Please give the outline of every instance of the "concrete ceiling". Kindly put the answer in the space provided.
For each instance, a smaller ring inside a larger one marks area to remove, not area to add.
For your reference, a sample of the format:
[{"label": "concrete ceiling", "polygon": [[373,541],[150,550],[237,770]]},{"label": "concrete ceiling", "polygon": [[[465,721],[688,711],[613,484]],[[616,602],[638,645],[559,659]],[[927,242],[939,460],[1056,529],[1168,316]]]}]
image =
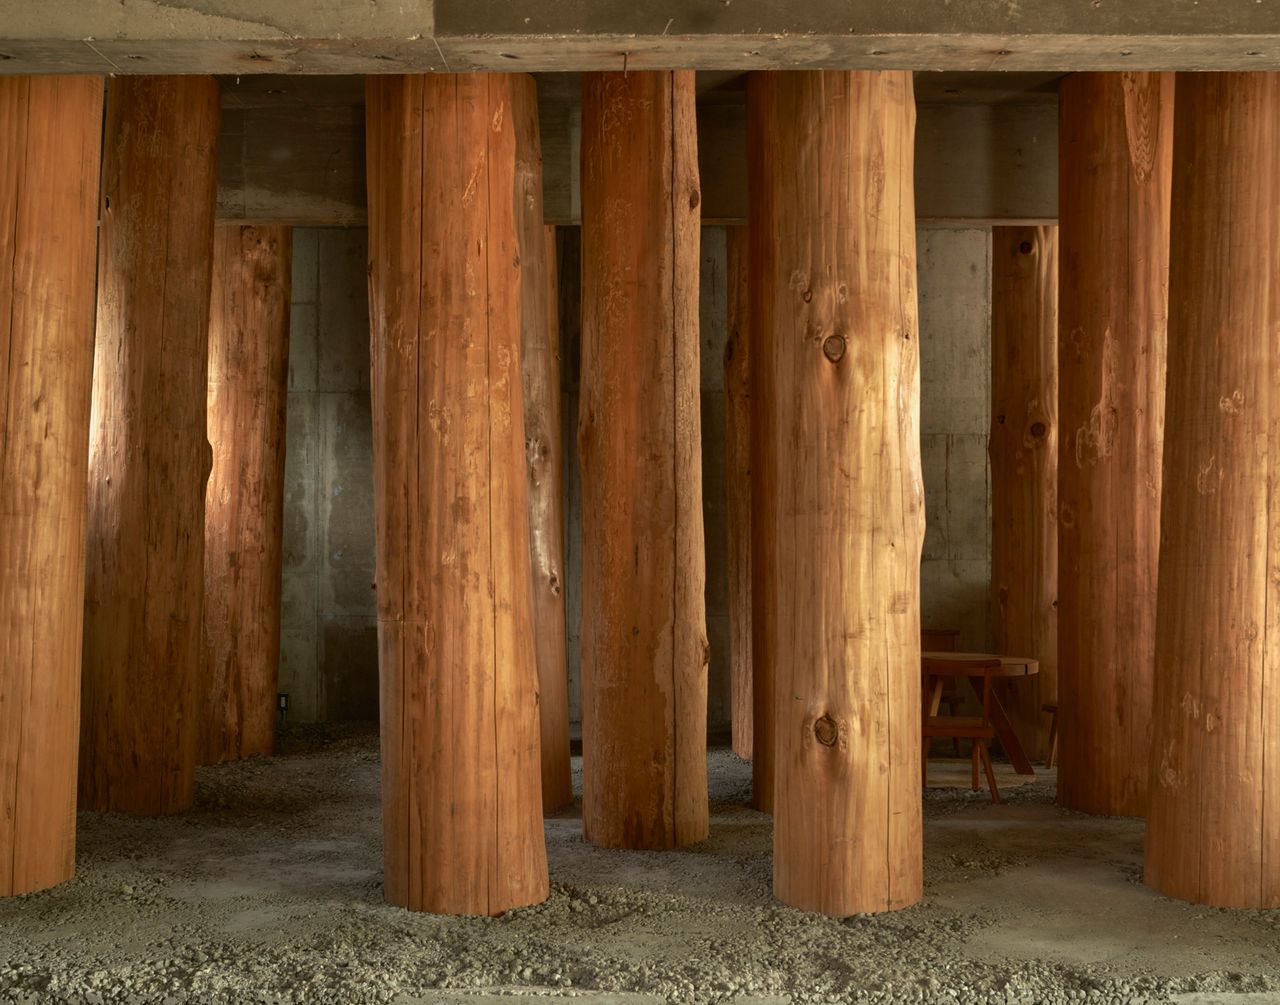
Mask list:
[{"label": "concrete ceiling", "polygon": [[969,71],[1064,71],[1084,69],[1280,70],[1280,0],[710,0],[290,0],[0,0],[0,73],[317,73],[334,74],[527,69],[531,71],[686,67],[707,70],[826,67]]}]

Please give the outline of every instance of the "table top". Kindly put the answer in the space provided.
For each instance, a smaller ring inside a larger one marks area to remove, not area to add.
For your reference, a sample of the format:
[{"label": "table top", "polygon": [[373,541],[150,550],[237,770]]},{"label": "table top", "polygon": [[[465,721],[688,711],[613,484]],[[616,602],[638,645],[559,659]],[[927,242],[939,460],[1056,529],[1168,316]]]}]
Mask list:
[{"label": "table top", "polygon": [[[998,668],[976,669],[973,673],[988,676],[998,676],[1011,677],[1035,675],[1039,670],[1038,660],[1025,657],[978,653],[956,652],[922,652],[922,658],[950,661],[956,663],[987,661],[994,659],[999,659],[1002,665]],[[962,669],[956,669],[956,675],[965,675],[966,671]]]}]

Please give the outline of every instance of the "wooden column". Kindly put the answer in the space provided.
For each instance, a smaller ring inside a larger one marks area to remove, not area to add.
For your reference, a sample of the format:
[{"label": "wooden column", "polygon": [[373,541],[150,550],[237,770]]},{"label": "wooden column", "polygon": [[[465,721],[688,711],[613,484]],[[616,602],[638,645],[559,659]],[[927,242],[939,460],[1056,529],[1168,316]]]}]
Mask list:
[{"label": "wooden column", "polygon": [[93,282],[103,91],[101,77],[0,77],[0,897],[31,892],[68,880],[74,872],[77,742],[84,558],[84,505],[93,337]]},{"label": "wooden column", "polygon": [[1154,649],[1167,303],[1168,219],[1173,100],[1171,74],[1101,73],[1069,75],[1060,89],[1059,480],[1059,802],[1072,809],[1109,815],[1140,815],[1145,812]]},{"label": "wooden column", "polygon": [[119,77],[110,81],[104,142],[97,320],[90,451],[80,777],[80,808],[154,815],[178,812],[191,806],[200,721],[205,488],[211,465],[206,426],[208,331],[219,115],[219,88],[213,77]]},{"label": "wooden column", "polygon": [[1280,908],[1280,155],[1280,73],[1186,74],[1177,75],[1173,167],[1165,488],[1162,509],[1151,793],[1146,842],[1146,882],[1165,895],[1221,907]]},{"label": "wooden column", "polygon": [[992,493],[992,582],[995,652],[1029,656],[1039,661],[1040,674],[1006,689],[1004,701],[1028,755],[1043,759],[1048,753],[1048,722],[1041,704],[1057,701],[1057,492],[1058,306],[1057,227],[993,227],[992,272],[992,406],[989,451]]},{"label": "wooden column", "polygon": [[529,530],[539,696],[542,796],[544,813],[560,809],[573,801],[570,762],[567,637],[564,561],[564,494],[562,448],[560,363],[555,228],[544,225],[541,145],[535,84],[530,76],[520,75],[512,79],[516,138],[517,227],[521,268],[522,327],[520,352],[529,507]]},{"label": "wooden column", "polygon": [[754,711],[752,659],[751,470],[750,443],[751,402],[750,379],[750,333],[748,325],[749,258],[747,226],[726,226],[728,337],[725,352],[726,422],[726,486],[730,635],[730,656],[732,747],[739,756],[750,759],[753,755]]},{"label": "wooden column", "polygon": [[748,84],[753,380],[753,485],[757,548],[756,611],[774,611],[768,654],[775,680],[774,890],[784,903],[836,916],[900,908],[918,901],[922,892],[920,765],[919,563],[925,523],[918,432],[919,392],[913,179],[914,102],[910,72],[753,72]]},{"label": "wooden column", "polygon": [[280,640],[281,580],[287,365],[291,278],[291,233],[289,227],[228,225],[216,228],[209,330],[208,433],[214,460],[205,498],[204,672],[202,681],[200,762],[211,763],[272,753],[277,716],[276,704]]},{"label": "wooden column", "polygon": [[707,644],[704,595],[705,567],[701,498],[698,318],[699,208],[693,72],[588,73],[583,77],[582,146],[582,356],[579,443],[583,501],[582,672],[584,755],[584,828],[587,840],[609,847],[668,848],[702,840],[708,833],[706,765]]},{"label": "wooden column", "polygon": [[520,360],[521,280],[514,88],[531,86],[527,78],[499,73],[368,77],[367,119],[374,466],[377,518],[377,590],[380,656],[385,896],[394,904],[438,913],[496,914],[546,898],[548,883],[541,806],[536,666]]}]

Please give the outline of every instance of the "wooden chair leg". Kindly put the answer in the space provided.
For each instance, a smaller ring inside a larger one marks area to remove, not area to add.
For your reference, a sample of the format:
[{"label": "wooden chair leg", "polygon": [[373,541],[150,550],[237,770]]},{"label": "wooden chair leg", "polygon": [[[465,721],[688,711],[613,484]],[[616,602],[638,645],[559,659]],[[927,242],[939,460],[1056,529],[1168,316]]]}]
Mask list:
[{"label": "wooden chair leg", "polygon": [[999,792],[989,751],[985,743],[980,744],[988,783],[993,803],[999,804],[1003,802]]},{"label": "wooden chair leg", "polygon": [[922,787],[927,789],[928,756],[930,745],[930,741],[927,737],[922,740],[921,767]]},{"label": "wooden chair leg", "polygon": [[979,764],[983,745],[981,741],[975,739],[972,744],[972,752],[971,756],[972,770],[972,791],[976,792],[980,789],[979,774]]},{"label": "wooden chair leg", "polygon": [[1048,741],[1048,751],[1046,759],[1046,768],[1052,768],[1056,760],[1058,743],[1057,720],[1057,714],[1056,710],[1051,713],[1051,720]]}]

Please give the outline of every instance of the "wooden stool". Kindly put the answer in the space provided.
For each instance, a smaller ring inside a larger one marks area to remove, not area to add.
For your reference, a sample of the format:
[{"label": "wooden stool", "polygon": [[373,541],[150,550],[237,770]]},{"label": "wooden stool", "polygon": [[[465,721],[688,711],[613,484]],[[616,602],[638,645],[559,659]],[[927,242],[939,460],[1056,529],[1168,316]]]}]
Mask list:
[{"label": "wooden stool", "polygon": [[[927,785],[927,769],[930,740],[935,737],[966,738],[972,740],[972,789],[977,792],[980,787],[980,768],[984,768],[993,804],[1001,802],[989,750],[989,742],[997,737],[990,715],[992,688],[992,678],[981,671],[1000,669],[1000,660],[964,661],[930,657],[922,659],[922,670],[926,685],[924,699],[924,720],[922,726],[922,784]],[[943,683],[947,678],[970,677],[982,675],[982,714],[978,717],[938,715]]]},{"label": "wooden stool", "polygon": [[1056,703],[1046,703],[1042,705],[1042,711],[1049,713],[1051,717],[1048,741],[1048,751],[1045,763],[1046,768],[1052,768],[1056,759],[1058,741],[1057,722],[1058,707]]}]

